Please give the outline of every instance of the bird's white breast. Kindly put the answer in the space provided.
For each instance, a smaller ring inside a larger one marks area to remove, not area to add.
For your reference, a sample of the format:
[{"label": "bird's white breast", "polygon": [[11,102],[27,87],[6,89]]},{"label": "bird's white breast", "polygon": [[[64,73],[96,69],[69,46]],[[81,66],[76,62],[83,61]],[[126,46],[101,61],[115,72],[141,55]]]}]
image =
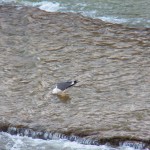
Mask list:
[{"label": "bird's white breast", "polygon": [[53,89],[52,94],[57,94],[61,92],[61,90],[56,87],[56,88]]}]

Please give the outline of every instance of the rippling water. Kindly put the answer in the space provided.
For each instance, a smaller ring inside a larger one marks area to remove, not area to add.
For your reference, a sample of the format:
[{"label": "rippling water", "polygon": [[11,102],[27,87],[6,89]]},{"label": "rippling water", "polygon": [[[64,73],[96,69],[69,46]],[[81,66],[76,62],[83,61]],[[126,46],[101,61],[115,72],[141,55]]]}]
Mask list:
[{"label": "rippling water", "polygon": [[[101,145],[97,146],[93,145],[85,145],[74,142],[71,142],[67,140],[47,140],[47,141],[39,139],[34,139],[27,137],[23,137],[16,135],[11,135],[7,133],[0,132],[0,149],[3,150],[40,150],[139,150],[143,149],[144,150],[142,147],[142,145],[139,145],[135,146],[134,144],[130,144],[130,142],[127,142],[122,144],[118,147],[111,147],[108,145]],[[144,149],[147,150],[149,149]]]},{"label": "rippling water", "polygon": [[[15,7],[9,5],[5,6],[0,6],[0,46],[1,44],[0,67],[0,125],[5,122],[16,126],[20,125],[35,129],[50,131],[58,131],[62,133],[66,133],[84,136],[92,138],[109,138],[115,137],[136,139],[149,140],[150,130],[150,58],[150,30],[145,28],[129,28],[122,26],[103,22],[99,20],[95,20],[81,16],[77,14],[67,13],[50,13],[33,8],[23,7]],[[51,91],[57,82],[66,80],[75,79],[81,81],[74,87],[66,92],[69,94],[64,97],[58,97],[51,94]],[[14,140],[22,143],[26,137],[13,137],[7,134],[2,134],[2,138],[10,137],[10,142]],[[37,140],[31,140],[33,146]]]},{"label": "rippling water", "polygon": [[6,133],[0,133],[0,148],[1,150],[5,148],[5,150],[39,150],[105,150],[109,150],[110,148],[106,146],[95,146],[85,145],[79,144],[75,142],[70,142],[66,140],[52,140],[46,141],[38,139],[34,139],[27,137],[13,136]]},{"label": "rippling water", "polygon": [[48,11],[74,12],[78,12],[84,15],[89,16],[93,18],[99,18],[105,21],[124,24],[131,26],[137,26],[150,27],[150,1],[148,0],[128,0],[124,1],[120,0],[94,0],[95,1],[87,0],[75,0],[77,1],[71,0],[63,0],[65,1],[59,0],[43,0],[45,1],[39,0],[4,0],[0,0],[0,2],[15,2],[18,4],[28,5],[33,6],[37,6],[41,9]]}]

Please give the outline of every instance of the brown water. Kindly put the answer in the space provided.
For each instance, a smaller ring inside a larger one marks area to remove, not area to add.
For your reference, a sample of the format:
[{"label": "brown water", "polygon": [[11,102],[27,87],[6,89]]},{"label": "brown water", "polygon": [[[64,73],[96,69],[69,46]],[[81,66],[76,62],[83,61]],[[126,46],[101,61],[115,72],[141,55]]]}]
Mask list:
[{"label": "brown water", "polygon": [[[21,125],[36,129],[51,131],[55,130],[60,132],[86,135],[92,137],[97,137],[101,138],[106,137],[110,138],[116,136],[137,138],[146,140],[150,138],[150,41],[150,29],[130,28],[119,25],[106,23],[99,20],[95,20],[81,16],[77,14],[66,13],[49,13],[33,8],[5,6],[0,6],[0,84],[0,123],[9,123],[15,126]],[[57,82],[69,80],[70,79],[76,79],[80,81],[76,86],[67,91],[69,97],[58,97],[51,94],[53,88]]]}]

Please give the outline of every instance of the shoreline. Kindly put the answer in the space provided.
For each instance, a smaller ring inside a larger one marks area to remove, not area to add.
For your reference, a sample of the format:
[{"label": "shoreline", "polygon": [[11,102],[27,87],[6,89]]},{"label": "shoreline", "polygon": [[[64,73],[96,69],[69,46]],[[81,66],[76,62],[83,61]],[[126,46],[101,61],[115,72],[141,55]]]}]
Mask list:
[{"label": "shoreline", "polygon": [[[50,13],[31,7],[23,7],[20,9],[14,6],[0,6],[0,19],[2,20],[0,32],[2,49],[2,53],[0,60],[2,85],[0,102],[2,103],[0,110],[1,117],[0,120],[9,120],[9,124],[16,127],[19,125],[40,131],[42,130],[49,131],[59,131],[63,133],[88,136],[91,138],[100,137],[105,141],[112,137],[127,137],[139,140],[149,142],[149,126],[147,122],[149,110],[147,104],[149,97],[149,83],[147,83],[149,78],[148,73],[149,44],[150,28],[131,28],[120,25],[104,22],[98,19],[94,19],[71,13]],[[51,95],[48,95],[49,87],[55,84],[56,79],[62,78],[62,74],[70,78],[76,76],[81,80],[87,79],[88,84],[81,84],[74,94],[71,90],[70,94],[72,97],[71,102],[66,104]],[[81,93],[80,87],[84,87],[85,93]],[[91,60],[87,63],[86,61],[92,56]],[[86,85],[92,85],[93,89]],[[66,69],[69,73],[65,74]],[[2,121],[1,127],[4,122]]]},{"label": "shoreline", "polygon": [[[87,12],[86,13],[86,8],[84,8],[83,12],[82,9],[80,11],[78,10],[77,11],[73,9],[72,9],[67,12],[67,8],[64,4],[64,6],[58,2],[48,2],[44,1],[38,2],[33,2],[27,1],[29,2],[22,2],[15,1],[10,2],[5,2],[7,3],[2,2],[0,5],[9,5],[13,6],[28,7],[37,8],[44,11],[49,12],[53,12],[70,13],[79,14],[85,17],[90,18],[101,20],[103,20],[105,22],[115,24],[121,24],[127,27],[128,26],[132,28],[132,27],[139,28],[150,28],[149,22],[149,18],[143,14],[144,16],[142,17],[138,17],[134,15],[133,18],[129,15],[130,16],[124,15],[126,16],[118,16],[119,14],[114,16],[114,15],[107,14],[107,13],[103,16],[99,15],[96,14],[99,12],[92,14],[89,12],[91,11]],[[98,11],[97,9],[96,11]],[[105,11],[107,11],[106,9]],[[138,15],[140,16],[140,14]]]},{"label": "shoreline", "polygon": [[125,144],[126,145],[133,147],[140,147],[140,149],[150,149],[150,140],[147,140],[137,139],[133,137],[119,137],[101,138],[94,138],[86,137],[84,134],[82,137],[81,133],[82,134],[81,132],[80,135],[75,135],[72,133],[60,133],[56,131],[42,131],[36,130],[21,126],[16,127],[10,126],[8,126],[4,125],[4,126],[0,128],[0,132],[8,133],[12,135],[26,136],[35,139],[52,140],[60,140],[58,139],[67,140],[73,142],[75,142],[86,145],[94,145],[98,146],[103,145],[108,145],[114,147],[118,147]]}]

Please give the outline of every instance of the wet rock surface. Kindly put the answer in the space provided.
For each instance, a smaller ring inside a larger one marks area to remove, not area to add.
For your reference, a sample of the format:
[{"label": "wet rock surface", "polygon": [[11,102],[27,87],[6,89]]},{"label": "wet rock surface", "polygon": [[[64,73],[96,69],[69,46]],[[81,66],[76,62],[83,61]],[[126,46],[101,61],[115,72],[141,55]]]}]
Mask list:
[{"label": "wet rock surface", "polygon": [[131,147],[135,149],[144,150],[148,150],[150,147],[150,142],[147,140],[139,140],[131,138],[123,137],[104,138],[93,138],[82,136],[84,137],[74,135],[72,134],[65,134],[57,132],[51,131],[50,132],[44,131],[36,131],[28,128],[24,128],[20,126],[21,127],[7,127],[7,130],[5,125],[5,130],[3,127],[3,131],[8,133],[12,135],[16,135],[28,137],[32,137],[34,139],[52,140],[56,140],[61,139],[73,142],[77,142],[81,144],[88,145],[95,145],[99,146],[101,145],[105,145],[113,147],[128,146],[131,148]]},{"label": "wet rock surface", "polygon": [[[100,20],[96,20],[84,17],[77,14],[67,13],[48,13],[35,8],[10,6],[0,6],[0,101],[0,124],[6,123],[15,126],[22,125],[36,130],[57,131],[63,133],[67,133],[86,136],[92,138],[96,137],[101,138],[124,137],[134,138],[146,140],[150,139],[150,41],[150,29],[134,28],[130,28],[119,25],[107,23]],[[69,79],[76,79],[80,81],[77,85],[68,91],[69,98],[56,97],[50,93],[56,82],[67,80]]]}]

